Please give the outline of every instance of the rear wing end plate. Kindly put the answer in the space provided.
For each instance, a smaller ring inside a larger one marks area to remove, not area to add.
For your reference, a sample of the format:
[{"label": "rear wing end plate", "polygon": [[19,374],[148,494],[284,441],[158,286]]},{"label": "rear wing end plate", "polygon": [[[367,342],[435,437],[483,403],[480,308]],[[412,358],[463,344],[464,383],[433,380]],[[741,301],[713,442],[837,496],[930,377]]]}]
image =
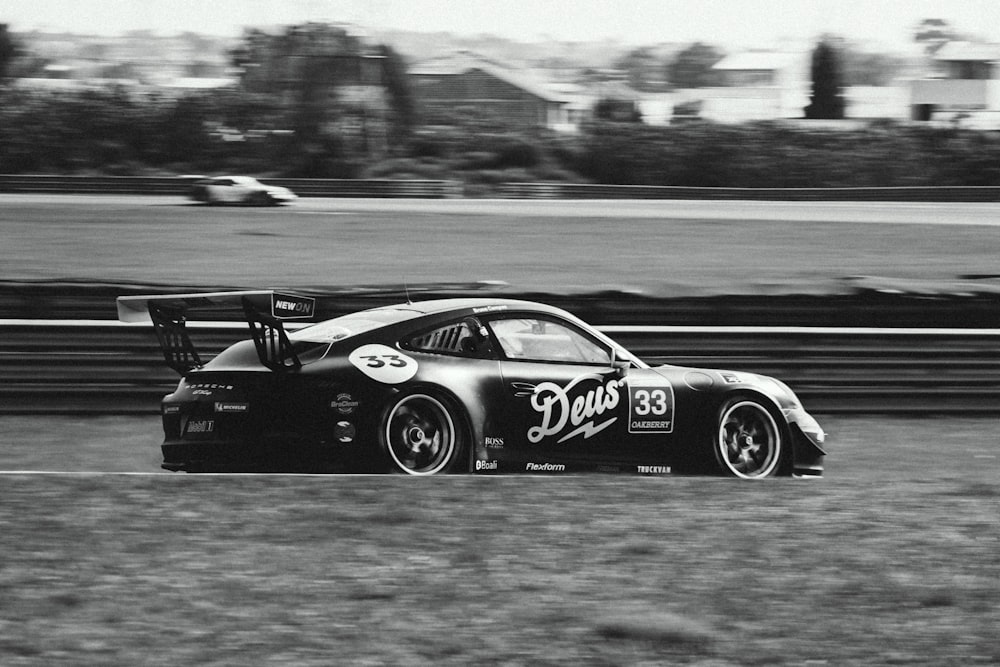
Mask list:
[{"label": "rear wing end plate", "polygon": [[273,371],[282,371],[300,367],[301,363],[294,351],[284,329],[283,322],[287,320],[306,320],[315,317],[315,298],[270,290],[160,295],[148,295],[117,297],[117,308],[120,321],[133,323],[142,322],[152,323],[167,365],[182,375],[202,365],[200,357],[188,334],[186,324],[188,311],[209,309],[241,310],[248,325],[261,363]]}]

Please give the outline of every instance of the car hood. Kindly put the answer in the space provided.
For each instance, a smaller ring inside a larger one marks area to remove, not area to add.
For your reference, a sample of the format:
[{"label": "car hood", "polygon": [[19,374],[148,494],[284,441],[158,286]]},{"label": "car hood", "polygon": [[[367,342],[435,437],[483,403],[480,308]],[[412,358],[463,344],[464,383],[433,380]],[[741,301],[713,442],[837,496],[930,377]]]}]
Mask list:
[{"label": "car hood", "polygon": [[682,376],[685,384],[696,391],[722,391],[738,389],[751,389],[769,397],[782,409],[792,409],[801,407],[801,403],[793,391],[783,382],[770,376],[743,371],[736,371],[721,369],[695,368],[662,365],[652,369],[667,378],[676,378],[679,372]]}]

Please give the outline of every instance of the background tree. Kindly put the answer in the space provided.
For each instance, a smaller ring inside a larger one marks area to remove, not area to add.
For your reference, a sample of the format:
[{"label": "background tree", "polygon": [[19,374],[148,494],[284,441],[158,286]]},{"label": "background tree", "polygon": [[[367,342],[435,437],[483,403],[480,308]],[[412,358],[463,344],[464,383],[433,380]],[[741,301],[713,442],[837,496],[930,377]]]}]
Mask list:
[{"label": "background tree", "polygon": [[392,133],[397,141],[401,140],[408,136],[416,122],[416,103],[408,80],[406,63],[402,57],[391,47],[387,45],[380,45],[377,50],[382,59],[382,71],[383,81],[389,97],[389,103],[393,113]]},{"label": "background tree", "polygon": [[667,79],[674,88],[696,88],[716,86],[721,83],[720,72],[711,68],[725,56],[713,46],[697,42],[678,53],[667,65]]},{"label": "background tree", "polygon": [[0,81],[6,79],[9,72],[14,61],[21,53],[20,45],[10,32],[7,24],[0,24]]},{"label": "background tree", "polygon": [[840,119],[844,118],[845,104],[842,94],[842,86],[838,51],[832,44],[830,39],[824,37],[813,51],[811,63],[812,92],[809,105],[805,109],[805,117],[811,119]]},{"label": "background tree", "polygon": [[[271,97],[285,113],[283,129],[292,129],[300,167],[293,170],[296,175],[304,177],[351,177],[363,162],[386,152],[389,144],[403,141],[413,123],[414,107],[402,59],[389,47],[368,45],[338,26],[312,22],[288,27],[282,33],[274,35],[255,29],[245,31],[241,44],[230,52],[231,63],[241,68],[241,91]],[[384,90],[382,96],[365,93],[380,87]]]},{"label": "background tree", "polygon": [[914,30],[914,41],[923,45],[926,55],[933,55],[948,42],[957,38],[956,33],[946,20],[938,18],[928,18],[921,21]]},{"label": "background tree", "polygon": [[662,66],[650,48],[642,47],[633,50],[615,61],[614,67],[625,72],[628,85],[634,90],[650,92],[659,90],[662,86]]}]

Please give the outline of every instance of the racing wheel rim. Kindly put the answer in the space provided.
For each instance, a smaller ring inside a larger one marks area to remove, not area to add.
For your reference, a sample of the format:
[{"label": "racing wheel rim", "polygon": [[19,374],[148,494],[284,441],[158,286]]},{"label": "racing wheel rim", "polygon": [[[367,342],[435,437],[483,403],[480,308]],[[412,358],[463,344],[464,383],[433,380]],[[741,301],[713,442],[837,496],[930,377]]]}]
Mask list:
[{"label": "racing wheel rim", "polygon": [[457,446],[455,424],[447,408],[436,398],[423,394],[413,394],[399,400],[389,413],[386,421],[384,437],[388,453],[398,470],[413,475],[430,475],[441,471],[447,467],[452,460]]},{"label": "racing wheel rim", "polygon": [[770,411],[758,402],[751,400],[741,400],[728,405],[723,410],[720,418],[716,452],[720,464],[727,473],[744,479],[756,479],[771,476],[777,471],[781,459],[783,443],[781,433]]}]

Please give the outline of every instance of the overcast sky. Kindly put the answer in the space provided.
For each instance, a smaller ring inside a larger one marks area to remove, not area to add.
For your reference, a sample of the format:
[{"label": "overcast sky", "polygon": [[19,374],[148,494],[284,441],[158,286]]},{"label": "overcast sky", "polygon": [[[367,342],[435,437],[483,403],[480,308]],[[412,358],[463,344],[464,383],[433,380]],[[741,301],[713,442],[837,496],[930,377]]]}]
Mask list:
[{"label": "overcast sky", "polygon": [[957,30],[1000,43],[1000,0],[1,0],[0,23],[8,23],[14,32],[38,28],[110,35],[133,29],[146,29],[165,34],[188,31],[219,35],[238,35],[245,26],[285,25],[309,20],[349,22],[375,29],[407,29],[419,31],[444,31],[472,35],[487,33],[527,41],[554,39],[571,41],[613,39],[636,44],[700,41],[731,47],[770,46],[783,39],[810,41],[825,31],[853,40],[897,48],[911,41],[913,27],[923,18],[944,18]]}]

